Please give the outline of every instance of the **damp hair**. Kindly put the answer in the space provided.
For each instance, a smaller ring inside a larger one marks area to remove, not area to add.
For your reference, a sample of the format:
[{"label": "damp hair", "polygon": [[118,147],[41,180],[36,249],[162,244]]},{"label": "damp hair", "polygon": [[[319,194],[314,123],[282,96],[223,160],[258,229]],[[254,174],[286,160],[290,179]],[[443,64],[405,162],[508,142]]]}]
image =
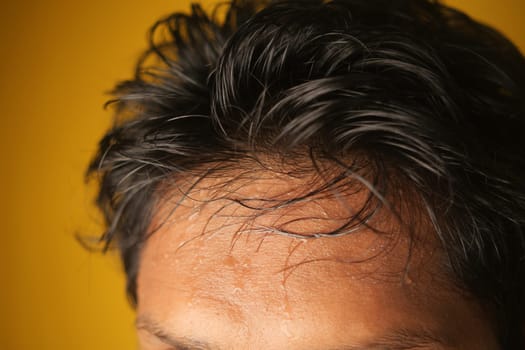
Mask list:
[{"label": "damp hair", "polygon": [[501,34],[458,11],[433,0],[323,0],[284,1],[238,0],[217,6],[210,14],[194,3],[189,13],[176,13],[159,20],[150,31],[148,49],[140,59],[133,77],[116,85],[110,105],[115,108],[115,123],[100,141],[99,148],[88,169],[88,177],[95,177],[99,185],[97,204],[105,216],[106,230],[100,239],[106,248],[117,247],[121,252],[131,300],[136,303],[136,277],[141,249],[157,202],[181,179],[200,178],[241,167],[248,160],[258,160],[261,155],[275,157],[298,171],[307,169],[293,159],[310,159],[308,170],[323,172],[321,164],[332,164],[336,174],[324,185],[296,200],[319,194],[352,178],[366,185],[372,195],[360,214],[350,219],[348,225],[325,235],[351,234],[353,226],[365,225],[369,216],[398,188],[413,194],[444,248],[450,268],[464,290],[491,306],[503,348],[522,346],[525,311],[525,62],[519,50]]}]

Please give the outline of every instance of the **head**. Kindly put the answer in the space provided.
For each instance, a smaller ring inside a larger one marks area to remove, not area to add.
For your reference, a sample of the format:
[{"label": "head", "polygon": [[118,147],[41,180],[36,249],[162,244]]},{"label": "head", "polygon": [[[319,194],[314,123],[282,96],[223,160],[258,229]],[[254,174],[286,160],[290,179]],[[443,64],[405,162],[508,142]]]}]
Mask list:
[{"label": "head", "polygon": [[98,202],[108,225],[102,241],[120,250],[128,282],[128,293],[138,312],[137,324],[144,349],[187,348],[254,349],[405,349],[414,348],[509,349],[523,346],[525,317],[525,121],[525,61],[517,49],[499,33],[433,0],[368,1],[348,0],[269,1],[240,0],[217,8],[215,14],[207,14],[196,4],[189,14],[177,13],[159,21],[151,29],[149,49],[140,60],[134,77],[117,85],[112,103],[117,108],[115,123],[100,142],[99,150],[88,171],[101,181]]}]

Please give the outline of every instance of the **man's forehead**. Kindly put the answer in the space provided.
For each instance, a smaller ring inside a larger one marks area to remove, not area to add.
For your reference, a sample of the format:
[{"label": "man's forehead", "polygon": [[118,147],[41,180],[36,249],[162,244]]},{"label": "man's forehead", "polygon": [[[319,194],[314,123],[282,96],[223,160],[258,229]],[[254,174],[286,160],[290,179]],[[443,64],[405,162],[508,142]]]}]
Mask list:
[{"label": "man's forehead", "polygon": [[[384,334],[393,325],[415,326],[422,322],[420,313],[428,307],[425,303],[410,303],[417,294],[421,276],[409,275],[417,283],[403,285],[401,270],[404,263],[388,264],[386,260],[381,263],[339,261],[332,255],[337,249],[331,244],[319,244],[324,238],[290,245],[284,241],[295,239],[281,236],[269,236],[262,244],[247,233],[240,238],[231,251],[228,242],[213,238],[187,245],[174,254],[165,250],[167,246],[161,239],[156,243],[154,238],[144,251],[141,272],[138,280],[139,296],[138,315],[149,315],[174,333],[212,342],[229,341],[240,337],[254,347],[258,341],[270,342],[284,336],[287,344],[300,343],[304,349],[309,349],[308,340],[315,339],[329,348],[346,343],[341,339],[344,334],[360,335],[353,340],[358,344],[361,339],[374,339],[375,334]],[[438,320],[441,311],[435,310],[434,317]],[[383,315],[380,319],[365,315]],[[403,317],[407,314],[411,315],[409,321]],[[396,272],[391,268],[397,264]]]},{"label": "man's forehead", "polygon": [[166,257],[184,262],[193,258],[213,260],[213,264],[236,265],[237,259],[245,259],[261,266],[273,263],[272,272],[295,270],[301,265],[315,263],[320,266],[329,262],[342,265],[348,264],[366,266],[366,270],[381,268],[384,275],[405,273],[409,264],[416,265],[424,250],[425,260],[430,261],[438,246],[434,236],[424,224],[407,227],[393,208],[383,205],[357,178],[346,181],[335,181],[337,174],[328,175],[317,172],[289,172],[259,167],[243,171],[226,172],[218,176],[199,177],[191,179],[159,201],[152,222],[148,239],[149,245],[162,245]]},{"label": "man's forehead", "polygon": [[153,264],[159,269],[164,268],[174,270],[192,269],[195,273],[190,276],[192,283],[215,283],[215,291],[222,286],[227,279],[235,279],[235,285],[242,289],[248,283],[254,288],[260,285],[267,287],[270,281],[281,284],[298,282],[322,286],[326,281],[327,275],[341,283],[351,278],[389,281],[394,284],[417,279],[412,275],[420,273],[417,266],[421,264],[432,266],[432,274],[436,271],[437,247],[428,243],[414,245],[413,237],[402,229],[392,214],[384,207],[365,225],[357,225],[349,233],[334,237],[315,236],[343,227],[357,216],[367,198],[365,191],[350,190],[340,187],[333,191],[325,190],[321,195],[305,196],[303,200],[272,207],[264,199],[286,200],[286,196],[297,196],[300,191],[305,191],[304,183],[321,187],[318,179],[291,179],[286,176],[271,178],[262,173],[261,180],[254,178],[248,181],[239,177],[233,177],[238,185],[229,179],[228,190],[218,184],[225,180],[215,178],[203,179],[183,196],[173,196],[168,200],[163,201],[153,222],[153,229],[142,255],[141,270],[146,270]]},{"label": "man's forehead", "polygon": [[[150,234],[142,251],[138,282],[138,314],[150,317],[176,333],[202,340],[235,340],[241,332],[249,343],[258,340],[271,341],[279,334],[287,344],[293,343],[292,335],[305,338],[297,344],[313,339],[325,345],[344,344],[343,334],[358,334],[355,344],[380,334],[387,334],[393,325],[411,328],[424,324],[430,328],[436,326],[450,314],[452,306],[428,301],[440,299],[451,288],[441,268],[442,253],[433,240],[417,240],[403,228],[388,208],[382,208],[365,224],[345,235],[333,237],[314,237],[316,232],[328,232],[353,218],[367,199],[366,191],[357,191],[342,187],[280,206],[271,207],[262,199],[297,196],[307,183],[318,185],[315,181],[300,179],[285,181],[286,177],[272,179],[262,175],[262,182],[254,177],[250,181],[237,177],[226,185],[220,185],[218,178],[203,179],[183,195],[174,195],[159,203]],[[236,198],[254,198],[250,205]],[[300,235],[281,234],[283,230],[292,231]]]}]

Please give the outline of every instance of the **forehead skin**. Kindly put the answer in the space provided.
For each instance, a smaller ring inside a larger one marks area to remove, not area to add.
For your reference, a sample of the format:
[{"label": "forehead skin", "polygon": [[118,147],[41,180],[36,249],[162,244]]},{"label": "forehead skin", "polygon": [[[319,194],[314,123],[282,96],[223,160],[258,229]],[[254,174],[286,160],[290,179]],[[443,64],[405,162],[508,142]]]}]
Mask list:
[{"label": "forehead skin", "polygon": [[[211,344],[209,348],[228,349],[298,349],[312,350],[349,349],[498,349],[489,323],[477,304],[456,292],[446,280],[440,267],[442,254],[432,239],[423,239],[411,249],[409,236],[394,224],[395,220],[384,211],[374,219],[374,227],[385,233],[363,228],[346,236],[323,238],[300,238],[284,236],[272,232],[271,228],[285,226],[306,235],[330,230],[362,204],[363,196],[357,194],[341,197],[335,196],[294,205],[289,208],[270,211],[254,218],[253,210],[222,198],[204,204],[205,199],[220,197],[219,191],[232,192],[225,189],[212,191],[213,181],[204,180],[165,221],[166,213],[172,211],[174,203],[166,200],[159,206],[154,225],[163,222],[148,239],[142,252],[138,280],[138,331],[142,350],[188,349],[167,345],[169,338]],[[260,176],[260,180],[247,181],[234,192],[267,198],[295,192],[294,180]],[[426,333],[425,339],[410,339],[401,334]],[[193,346],[199,350],[207,347]]]}]

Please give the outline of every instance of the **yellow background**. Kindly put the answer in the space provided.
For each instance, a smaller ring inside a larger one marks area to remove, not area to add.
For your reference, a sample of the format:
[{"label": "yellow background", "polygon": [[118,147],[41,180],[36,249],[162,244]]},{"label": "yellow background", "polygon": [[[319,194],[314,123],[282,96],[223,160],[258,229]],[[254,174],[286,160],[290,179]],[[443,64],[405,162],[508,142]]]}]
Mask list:
[{"label": "yellow background", "polygon": [[[82,1],[60,0],[20,0],[3,2],[0,8],[0,177],[1,183],[0,212],[2,231],[0,235],[0,349],[91,349],[135,349],[133,314],[127,303],[124,292],[124,281],[116,256],[86,252],[74,240],[75,233],[96,235],[100,232],[99,219],[91,204],[93,189],[88,190],[83,183],[83,171],[95,148],[96,142],[110,123],[110,112],[103,111],[102,106],[108,96],[104,94],[118,80],[129,77],[136,58],[144,47],[146,29],[159,17],[175,10],[187,10],[190,0],[150,0],[141,2],[134,0],[100,0]],[[525,6],[523,0],[449,0],[449,4],[460,7],[475,17],[498,27],[521,47],[525,49],[525,27],[522,22]],[[203,3],[210,10],[212,1]]]}]

